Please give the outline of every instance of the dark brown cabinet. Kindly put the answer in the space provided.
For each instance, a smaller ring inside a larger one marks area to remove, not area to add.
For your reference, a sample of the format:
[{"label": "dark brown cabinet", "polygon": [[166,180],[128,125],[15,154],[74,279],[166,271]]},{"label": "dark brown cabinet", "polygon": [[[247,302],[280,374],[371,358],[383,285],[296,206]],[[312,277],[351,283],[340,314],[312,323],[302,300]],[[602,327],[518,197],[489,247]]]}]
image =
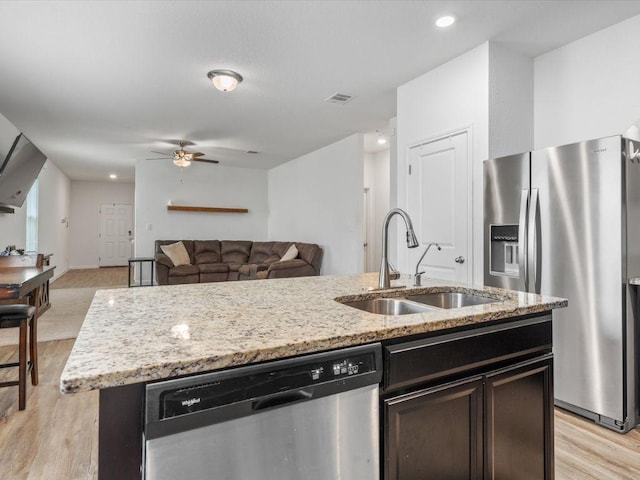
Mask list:
[{"label": "dark brown cabinet", "polygon": [[457,479],[482,479],[483,463],[482,459],[483,431],[482,397],[483,385],[481,377],[438,388],[431,388],[396,397],[385,401],[385,414],[388,420],[387,431],[387,470],[384,478],[390,480]]},{"label": "dark brown cabinet", "polygon": [[[394,345],[387,348],[388,372],[396,372],[395,378],[403,381],[387,380],[388,389],[382,393],[383,445],[383,480],[473,479],[502,480],[553,480],[553,395],[550,317],[509,326],[509,331],[499,329],[474,332],[475,340],[464,334]],[[525,349],[494,357],[488,353],[511,348],[502,344],[506,333],[509,337],[530,336]],[[537,347],[531,345],[532,332],[540,341]],[[416,384],[411,384],[409,373],[415,372]],[[501,344],[500,349],[488,348],[495,341]],[[441,378],[434,365],[443,365]],[[465,368],[463,358],[472,359]],[[431,347],[435,356],[429,358]],[[453,369],[457,375],[449,375]]]},{"label": "dark brown cabinet", "polygon": [[506,480],[553,479],[554,466],[553,457],[553,397],[552,378],[553,364],[550,355],[543,358],[490,374],[485,377],[485,423],[486,427],[485,456],[485,478],[492,480]]}]

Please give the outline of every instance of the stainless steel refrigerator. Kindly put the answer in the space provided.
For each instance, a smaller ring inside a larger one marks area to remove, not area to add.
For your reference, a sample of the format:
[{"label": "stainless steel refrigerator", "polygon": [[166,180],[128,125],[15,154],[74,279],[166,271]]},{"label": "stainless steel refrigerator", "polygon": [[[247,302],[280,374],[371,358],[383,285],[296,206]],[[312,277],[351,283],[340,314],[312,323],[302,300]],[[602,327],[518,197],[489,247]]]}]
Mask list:
[{"label": "stainless steel refrigerator", "polygon": [[628,283],[629,278],[640,276],[640,143],[617,136],[594,140],[484,161],[484,281],[486,285],[567,298],[569,307],[554,311],[553,333],[554,349],[554,385],[556,404],[617,431],[626,432],[639,423],[638,400],[640,383],[638,379],[639,361],[638,354],[640,322],[635,319],[636,287]]}]

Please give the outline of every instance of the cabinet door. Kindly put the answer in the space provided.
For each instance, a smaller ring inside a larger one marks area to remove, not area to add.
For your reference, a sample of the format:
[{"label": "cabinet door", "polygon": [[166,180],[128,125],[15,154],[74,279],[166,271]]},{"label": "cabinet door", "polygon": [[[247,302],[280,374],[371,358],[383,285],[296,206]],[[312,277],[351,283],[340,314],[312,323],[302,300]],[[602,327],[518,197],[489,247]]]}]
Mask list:
[{"label": "cabinet door", "polygon": [[485,445],[485,478],[492,480],[521,480],[539,479],[552,480],[554,472],[553,455],[553,405],[552,356],[548,355],[542,359],[527,362],[490,374],[486,376],[485,399],[486,432]]},{"label": "cabinet door", "polygon": [[483,398],[482,394],[483,384],[481,377],[475,377],[468,380],[422,390],[385,400],[384,405],[384,420],[385,480],[470,479],[482,479],[482,436],[483,425],[482,408]]}]

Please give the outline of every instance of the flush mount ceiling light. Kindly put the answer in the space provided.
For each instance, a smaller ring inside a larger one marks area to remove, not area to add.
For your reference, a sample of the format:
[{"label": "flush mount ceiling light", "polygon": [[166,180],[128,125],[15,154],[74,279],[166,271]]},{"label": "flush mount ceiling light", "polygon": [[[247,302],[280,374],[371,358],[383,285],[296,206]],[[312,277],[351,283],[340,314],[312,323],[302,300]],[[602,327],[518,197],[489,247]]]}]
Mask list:
[{"label": "flush mount ceiling light", "polygon": [[242,83],[243,77],[236,72],[229,70],[213,70],[208,72],[207,76],[212,82],[217,89],[224,92],[230,92],[234,90],[241,81]]},{"label": "flush mount ceiling light", "polygon": [[377,142],[379,145],[383,145],[387,143],[387,141],[385,137],[378,131],[377,130],[378,139],[377,137]]},{"label": "flush mount ceiling light", "polygon": [[437,27],[444,28],[449,27],[455,23],[456,19],[454,16],[450,15],[445,15],[440,17],[435,21]]},{"label": "flush mount ceiling light", "polygon": [[116,179],[117,179],[117,175],[112,173],[112,174],[109,175],[109,178],[113,180]]}]

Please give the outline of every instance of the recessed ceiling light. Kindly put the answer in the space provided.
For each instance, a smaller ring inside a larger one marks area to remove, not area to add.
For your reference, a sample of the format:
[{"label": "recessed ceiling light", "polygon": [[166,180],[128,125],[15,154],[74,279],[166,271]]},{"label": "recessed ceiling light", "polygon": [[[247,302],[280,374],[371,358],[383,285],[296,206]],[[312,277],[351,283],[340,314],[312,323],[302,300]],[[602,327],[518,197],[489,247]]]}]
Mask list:
[{"label": "recessed ceiling light", "polygon": [[112,179],[117,179],[117,175],[112,173],[112,174],[109,175],[109,178]]},{"label": "recessed ceiling light", "polygon": [[454,24],[456,20],[454,16],[448,15],[446,15],[441,17],[436,20],[436,26],[440,27],[441,28],[445,28],[450,26]]}]

